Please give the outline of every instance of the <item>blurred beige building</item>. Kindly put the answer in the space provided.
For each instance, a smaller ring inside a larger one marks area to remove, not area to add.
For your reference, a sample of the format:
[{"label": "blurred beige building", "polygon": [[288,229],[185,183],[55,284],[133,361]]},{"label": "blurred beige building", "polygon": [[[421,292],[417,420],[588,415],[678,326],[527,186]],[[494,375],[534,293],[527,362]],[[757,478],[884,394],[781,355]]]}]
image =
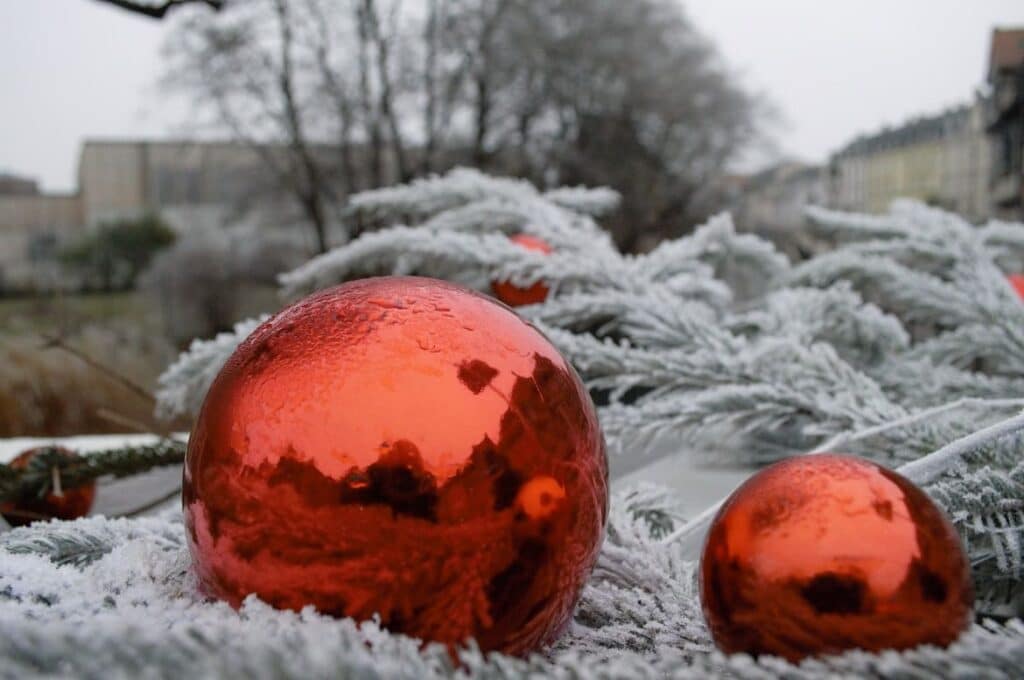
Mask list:
[{"label": "blurred beige building", "polygon": [[806,207],[812,205],[824,206],[828,199],[827,171],[820,166],[788,161],[751,176],[746,180],[741,198],[735,210],[736,219],[744,230],[769,235],[773,232],[788,232],[802,225],[805,220],[804,212]]},{"label": "blurred beige building", "polygon": [[1024,218],[1024,28],[994,30],[992,35],[987,80],[992,91],[988,113],[988,127],[994,146],[994,153],[991,178],[991,190],[995,216],[1003,218],[1019,220]]},{"label": "blurred beige building", "polygon": [[89,140],[82,146],[78,168],[78,190],[72,194],[41,194],[33,180],[0,174],[0,291],[59,288],[60,284],[56,255],[61,248],[103,222],[157,213],[179,233],[217,228],[239,220],[249,204],[266,203],[269,194],[281,198],[267,169],[266,158],[250,146],[225,142]]},{"label": "blurred beige building", "polygon": [[884,213],[895,198],[913,198],[954,211],[976,221],[987,219],[992,213],[989,184],[992,159],[991,144],[986,131],[986,110],[984,100],[978,98],[973,104],[952,109],[936,116],[915,119],[900,127],[887,129],[873,135],[859,137],[835,154],[829,164],[829,205],[840,209],[871,213]]},{"label": "blurred beige building", "polygon": [[60,243],[79,232],[83,220],[78,195],[45,195],[37,192],[12,192],[0,186],[0,292],[10,288],[39,287],[52,288],[57,285],[60,275],[55,257]]},{"label": "blurred beige building", "polygon": [[137,217],[148,212],[158,212],[178,230],[208,228],[225,217],[224,211],[250,200],[258,200],[272,182],[263,159],[255,149],[244,144],[227,142],[89,140],[82,147],[78,170],[79,194],[85,225],[93,225],[112,220]]},{"label": "blurred beige building", "polygon": [[771,240],[791,258],[800,259],[813,251],[814,247],[803,228],[806,222],[805,211],[808,206],[826,206],[828,201],[828,168],[796,162],[785,162],[769,168],[746,178],[738,197],[733,203],[732,211],[739,229],[756,233]]}]

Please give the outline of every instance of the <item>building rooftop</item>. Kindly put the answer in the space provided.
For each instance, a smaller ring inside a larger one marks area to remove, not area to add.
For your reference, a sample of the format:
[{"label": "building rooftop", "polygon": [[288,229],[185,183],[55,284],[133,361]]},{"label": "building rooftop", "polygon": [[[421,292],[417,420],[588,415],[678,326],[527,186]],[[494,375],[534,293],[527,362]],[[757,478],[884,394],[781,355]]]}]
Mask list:
[{"label": "building rooftop", "polygon": [[33,178],[26,177],[0,171],[0,195],[6,196],[15,195],[38,195],[39,191],[37,181]]},{"label": "building rooftop", "polygon": [[940,139],[963,128],[969,120],[970,110],[967,105],[954,107],[938,115],[918,117],[896,127],[887,127],[876,133],[858,136],[836,153],[833,157],[873,153],[884,150],[917,144]]},{"label": "building rooftop", "polygon": [[998,70],[1015,69],[1024,64],[1024,28],[998,29],[993,29],[989,61],[989,77]]}]

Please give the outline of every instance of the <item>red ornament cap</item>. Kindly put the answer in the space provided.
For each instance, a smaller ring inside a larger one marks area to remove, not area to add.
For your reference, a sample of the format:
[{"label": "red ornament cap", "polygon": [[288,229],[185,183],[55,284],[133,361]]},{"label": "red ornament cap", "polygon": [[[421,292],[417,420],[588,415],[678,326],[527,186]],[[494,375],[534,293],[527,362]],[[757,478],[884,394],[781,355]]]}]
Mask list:
[{"label": "red ornament cap", "polygon": [[189,443],[183,493],[189,544],[203,590],[236,605],[251,592],[277,607],[297,609],[312,603],[322,612],[364,620],[378,614],[387,629],[453,645],[474,637],[482,649],[524,654],[553,637],[568,620],[599,551],[607,509],[607,462],[593,404],[572,368],[541,333],[494,300],[449,283],[421,278],[376,278],[348,283],[297,302],[262,325],[238,348],[212,386]]},{"label": "red ornament cap", "polygon": [[857,648],[873,651],[914,647],[921,644],[948,645],[970,622],[974,596],[965,552],[954,528],[934,503],[910,481],[872,462],[848,456],[824,454],[794,457],[771,466],[752,477],[730,496],[713,522],[701,560],[701,595],[705,616],[715,642],[726,653],[772,654],[796,661],[806,656],[835,653]]},{"label": "red ornament cap", "polygon": [[[43,521],[51,519],[71,520],[86,516],[90,512],[95,496],[96,488],[95,481],[71,488],[62,488],[60,494],[51,492],[42,497],[33,495],[0,504],[0,513],[11,526],[24,526],[36,521]],[[13,470],[25,469],[33,458],[44,452],[54,450],[64,458],[79,458],[77,452],[61,447],[37,447],[21,453],[8,464]]]},{"label": "red ornament cap", "polygon": [[[497,298],[506,304],[513,307],[537,304],[545,301],[549,293],[549,286],[539,281],[526,288],[519,287],[507,281],[493,281],[492,290]],[[511,241],[526,249],[548,254],[552,252],[551,246],[543,240],[537,237],[520,233],[510,237]]]}]

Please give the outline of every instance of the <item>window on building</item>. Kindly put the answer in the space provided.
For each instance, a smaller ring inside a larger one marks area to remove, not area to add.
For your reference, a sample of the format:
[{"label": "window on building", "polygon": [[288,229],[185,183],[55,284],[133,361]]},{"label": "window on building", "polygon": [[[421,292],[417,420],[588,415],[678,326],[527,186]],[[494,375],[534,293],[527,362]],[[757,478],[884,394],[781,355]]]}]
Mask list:
[{"label": "window on building", "polygon": [[27,257],[32,262],[37,262],[50,261],[55,259],[57,251],[57,238],[55,234],[51,233],[34,234],[29,240]]},{"label": "window on building", "polygon": [[201,183],[201,174],[199,168],[161,167],[156,172],[156,198],[158,205],[167,205],[196,204],[202,201]]}]

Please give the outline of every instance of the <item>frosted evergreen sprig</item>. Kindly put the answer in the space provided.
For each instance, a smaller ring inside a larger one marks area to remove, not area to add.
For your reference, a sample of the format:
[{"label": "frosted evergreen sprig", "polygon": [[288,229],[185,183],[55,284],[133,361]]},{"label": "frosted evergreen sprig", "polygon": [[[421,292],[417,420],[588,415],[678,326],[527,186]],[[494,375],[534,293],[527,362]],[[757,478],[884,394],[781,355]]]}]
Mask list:
[{"label": "frosted evergreen sprig", "polygon": [[41,496],[54,492],[54,484],[59,482],[62,488],[70,489],[103,477],[128,477],[162,466],[181,464],[184,458],[185,444],[172,439],[166,439],[150,445],[129,446],[92,453],[88,455],[73,458],[62,455],[55,447],[45,448],[34,456],[24,468],[16,469],[8,465],[0,465],[0,501],[13,501],[23,498]]},{"label": "frosted evergreen sprig", "polygon": [[364,235],[343,247],[314,258],[299,268],[280,277],[283,293],[287,298],[305,294],[352,279],[367,276],[417,274],[457,281],[478,288],[486,288],[492,280],[510,281],[515,284],[526,286],[543,279],[552,286],[579,289],[625,286],[636,288],[643,284],[622,262],[606,257],[582,258],[577,253],[555,252],[547,255],[522,248],[500,233],[474,234],[456,231],[435,230],[428,227],[396,227]]},{"label": "frosted evergreen sprig", "polygon": [[875,305],[867,303],[845,281],[826,288],[783,288],[769,293],[750,309],[729,315],[723,319],[723,325],[732,332],[747,337],[787,337],[807,344],[825,342],[833,346],[842,357],[859,366],[872,366],[908,349],[910,344],[909,335],[898,319],[884,312]]},{"label": "frosted evergreen sprig", "polygon": [[187,414],[194,415],[198,413],[209,387],[223,366],[239,344],[268,317],[244,320],[236,324],[231,332],[221,333],[209,340],[194,339],[187,350],[159,376],[155,396],[157,401],[156,415],[161,418],[168,419]]},{"label": "frosted evergreen sprig", "polygon": [[742,234],[737,232],[731,216],[727,213],[714,216],[706,223],[697,227],[692,234],[677,239],[664,241],[648,254],[636,257],[642,268],[650,272],[653,280],[666,280],[678,273],[691,270],[696,262],[711,265],[713,276],[733,284],[741,277],[750,277],[763,288],[766,282],[772,282],[789,269],[789,260],[768,241],[750,234]]},{"label": "frosted evergreen sprig", "polygon": [[543,198],[559,206],[578,213],[596,217],[602,217],[612,212],[618,208],[621,202],[621,196],[613,190],[603,187],[592,188],[579,186],[577,187],[563,187],[550,190],[543,193]]},{"label": "frosted evergreen sprig", "polygon": [[652,348],[696,348],[730,350],[735,340],[731,334],[721,332],[715,307],[722,303],[721,297],[728,297],[728,290],[722,283],[707,279],[699,279],[699,287],[687,294],[679,295],[661,288],[647,291],[601,291],[585,293],[573,293],[555,297],[542,304],[528,306],[519,310],[522,315],[538,324],[551,328],[558,328],[582,336],[590,335],[596,338],[627,339],[635,345]]},{"label": "frosted evergreen sprig", "polygon": [[611,507],[608,538],[571,627],[553,647],[525,659],[482,653],[470,643],[462,650],[456,667],[443,647],[388,633],[373,621],[362,623],[320,615],[310,608],[297,612],[275,610],[250,596],[238,611],[199,595],[191,573],[180,515],[124,520],[93,518],[14,531],[0,539],[0,664],[11,677],[55,676],[89,678],[125,677],[288,678],[371,677],[414,678],[634,677],[643,678],[701,678],[716,676],[754,679],[882,676],[1015,678],[1024,659],[1024,627],[1016,620],[975,624],[946,650],[930,646],[876,654],[858,651],[791,664],[772,657],[727,656],[715,651],[700,613],[694,581],[695,563],[683,557],[678,546],[661,541],[644,513],[655,512],[677,523],[674,494],[648,486],[617,492]]},{"label": "frosted evergreen sprig", "polygon": [[[1020,577],[1024,567],[1020,542],[1024,539],[1024,494],[1021,448],[1024,444],[1024,415],[1017,415],[969,434],[898,468],[898,472],[925,489],[953,519],[966,545],[975,583],[979,593],[979,610],[989,614],[1018,615],[1024,602],[1024,583]],[[696,560],[705,534],[720,504],[707,510],[680,527],[663,540],[680,545],[683,555]],[[891,423],[837,436],[809,452],[842,450],[850,442],[879,434],[927,416],[941,415],[941,409],[933,409],[930,413],[906,416]]]},{"label": "frosted evergreen sprig", "polygon": [[349,204],[349,212],[375,218],[381,218],[396,222],[425,219],[433,215],[477,201],[495,198],[514,203],[539,196],[537,190],[528,182],[516,179],[491,177],[472,168],[457,168],[444,175],[417,179],[407,184],[367,191],[351,196]]}]

